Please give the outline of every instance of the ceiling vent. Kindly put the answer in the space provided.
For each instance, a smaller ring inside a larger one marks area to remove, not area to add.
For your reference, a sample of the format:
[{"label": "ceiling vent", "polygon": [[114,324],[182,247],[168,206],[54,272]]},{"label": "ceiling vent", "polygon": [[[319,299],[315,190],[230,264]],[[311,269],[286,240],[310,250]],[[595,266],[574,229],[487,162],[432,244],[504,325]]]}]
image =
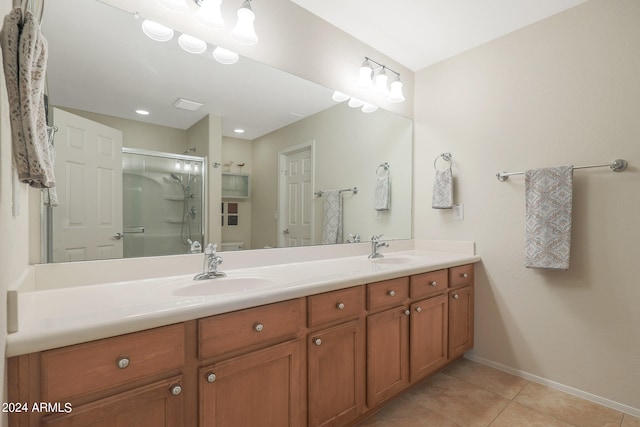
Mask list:
[{"label": "ceiling vent", "polygon": [[294,113],[288,113],[286,114],[280,118],[280,120],[286,123],[292,123],[297,121],[301,119],[302,117],[302,115]]},{"label": "ceiling vent", "polygon": [[174,103],[173,105],[177,108],[190,111],[195,111],[202,107],[205,104],[198,102],[182,98],[178,98]]}]

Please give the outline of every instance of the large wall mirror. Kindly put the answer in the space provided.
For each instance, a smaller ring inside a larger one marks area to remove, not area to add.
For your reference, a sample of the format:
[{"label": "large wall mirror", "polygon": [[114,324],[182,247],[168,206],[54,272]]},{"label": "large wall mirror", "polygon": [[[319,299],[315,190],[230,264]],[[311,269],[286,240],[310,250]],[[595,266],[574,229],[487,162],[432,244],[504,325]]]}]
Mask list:
[{"label": "large wall mirror", "polygon": [[[54,141],[58,153],[56,173],[59,182],[60,206],[42,209],[47,238],[43,241],[46,262],[190,253],[211,240],[224,250],[253,249],[318,244],[347,243],[382,233],[388,239],[411,238],[412,162],[412,120],[381,109],[371,113],[332,100],[332,90],[241,56],[236,64],[222,64],[213,59],[211,46],[199,54],[187,53],[178,45],[178,31],[170,41],[158,42],[147,38],[140,27],[144,19],[96,0],[48,0],[41,28],[49,42],[48,90],[50,123],[58,128]],[[103,242],[67,243],[71,236],[102,235]],[[78,147],[91,161],[80,161],[68,152]],[[96,171],[94,181],[88,180],[87,168]],[[115,202],[100,201],[103,192]],[[96,229],[90,232],[85,228],[90,221]],[[339,229],[330,224],[340,217]],[[147,110],[149,115],[139,115],[136,110]]]}]

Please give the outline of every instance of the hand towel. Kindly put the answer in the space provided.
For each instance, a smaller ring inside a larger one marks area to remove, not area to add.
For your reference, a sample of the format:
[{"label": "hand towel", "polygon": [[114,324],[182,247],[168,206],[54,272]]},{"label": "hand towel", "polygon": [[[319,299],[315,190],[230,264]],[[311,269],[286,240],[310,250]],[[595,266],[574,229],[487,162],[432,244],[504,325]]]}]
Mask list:
[{"label": "hand towel", "polygon": [[378,176],[377,179],[374,191],[374,209],[378,211],[389,210],[390,208],[390,178],[388,174],[384,176]]},{"label": "hand towel", "polygon": [[331,244],[342,243],[342,197],[339,190],[332,190],[324,193],[324,203],[323,208],[324,212],[323,219],[323,229],[322,244]]},{"label": "hand towel", "polygon": [[573,166],[562,166],[558,167],[529,170],[525,172],[525,267],[530,268],[537,268],[561,270],[567,270],[569,266],[571,236],[572,190]]},{"label": "hand towel", "polygon": [[432,209],[451,209],[453,206],[453,186],[452,171],[450,167],[446,169],[442,170],[437,169],[434,182],[433,188]]}]

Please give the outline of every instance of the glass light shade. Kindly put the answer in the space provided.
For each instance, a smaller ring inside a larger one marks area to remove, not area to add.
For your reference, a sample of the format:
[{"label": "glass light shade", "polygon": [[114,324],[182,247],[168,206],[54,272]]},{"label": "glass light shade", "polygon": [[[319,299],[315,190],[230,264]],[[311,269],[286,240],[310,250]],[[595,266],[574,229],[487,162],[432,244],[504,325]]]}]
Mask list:
[{"label": "glass light shade", "polygon": [[191,171],[191,163],[187,162],[185,162],[184,169],[184,171]]},{"label": "glass light shade", "polygon": [[359,76],[355,84],[356,88],[365,90],[369,90],[373,87],[372,78],[372,73],[373,71],[367,60],[362,65],[359,70]]},{"label": "glass light shade", "polygon": [[399,78],[391,83],[391,88],[387,100],[392,103],[399,103],[405,101],[405,98],[402,91],[403,85]]},{"label": "glass light shade", "polygon": [[156,41],[163,42],[170,41],[173,37],[174,33],[173,29],[170,28],[156,22],[148,20],[144,20],[142,24],[142,30],[146,36]]},{"label": "glass light shade", "polygon": [[234,52],[220,47],[216,47],[213,51],[213,55],[214,59],[220,63],[228,65],[235,64],[239,59],[239,55]]},{"label": "glass light shade", "polygon": [[258,38],[255,32],[254,26],[255,16],[251,8],[249,1],[245,0],[243,6],[238,10],[237,15],[238,19],[236,25],[232,31],[231,34],[234,39],[239,42],[248,45],[252,45],[258,43]]},{"label": "glass light shade", "polygon": [[207,48],[207,43],[195,37],[191,36],[187,34],[182,34],[178,39],[178,43],[182,49],[189,53],[198,54],[205,52]]},{"label": "glass light shade", "polygon": [[178,159],[175,164],[175,170],[181,170],[182,168],[181,163]]},{"label": "glass light shade", "polygon": [[363,106],[364,104],[364,102],[356,98],[352,97],[351,98],[348,103],[348,106],[354,108],[358,108]]},{"label": "glass light shade", "polygon": [[368,103],[364,103],[364,104],[362,107],[362,112],[367,113],[371,113],[377,111],[378,107],[374,105]]},{"label": "glass light shade", "polygon": [[196,14],[197,18],[206,26],[212,29],[218,30],[223,29],[225,25],[221,12],[221,4],[222,0],[203,0],[199,10]]},{"label": "glass light shade", "polygon": [[343,93],[338,91],[334,91],[332,98],[335,102],[343,102],[349,99],[350,98],[349,95],[347,95]]},{"label": "glass light shade", "polygon": [[186,0],[156,0],[157,3],[167,9],[173,12],[182,13],[186,13],[189,9],[185,1]]},{"label": "glass light shade", "polygon": [[374,95],[386,97],[390,93],[387,85],[388,77],[385,72],[383,67],[379,72],[375,79],[375,86],[373,91]]}]

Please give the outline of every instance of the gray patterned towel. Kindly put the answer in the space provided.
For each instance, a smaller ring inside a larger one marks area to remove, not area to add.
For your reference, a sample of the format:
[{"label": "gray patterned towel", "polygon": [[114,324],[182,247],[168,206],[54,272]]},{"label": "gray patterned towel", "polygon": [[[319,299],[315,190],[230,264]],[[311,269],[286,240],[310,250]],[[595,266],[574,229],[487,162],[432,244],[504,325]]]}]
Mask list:
[{"label": "gray patterned towel", "polygon": [[453,206],[453,185],[452,172],[451,168],[441,170],[436,170],[435,180],[434,182],[433,189],[432,208],[437,209],[451,209]]},{"label": "gray patterned towel", "polygon": [[569,268],[571,234],[572,190],[573,166],[561,166],[557,167],[529,170],[525,171],[525,266],[529,268],[540,268],[560,270],[565,270]]},{"label": "gray patterned towel", "polygon": [[342,243],[342,196],[338,190],[333,190],[325,192],[324,198],[325,197],[323,208],[324,212],[323,223],[323,227],[322,244],[331,244]]},{"label": "gray patterned towel", "polygon": [[389,210],[390,208],[390,179],[389,175],[387,175],[382,177],[378,176],[376,182],[374,192],[374,209],[378,211]]}]

